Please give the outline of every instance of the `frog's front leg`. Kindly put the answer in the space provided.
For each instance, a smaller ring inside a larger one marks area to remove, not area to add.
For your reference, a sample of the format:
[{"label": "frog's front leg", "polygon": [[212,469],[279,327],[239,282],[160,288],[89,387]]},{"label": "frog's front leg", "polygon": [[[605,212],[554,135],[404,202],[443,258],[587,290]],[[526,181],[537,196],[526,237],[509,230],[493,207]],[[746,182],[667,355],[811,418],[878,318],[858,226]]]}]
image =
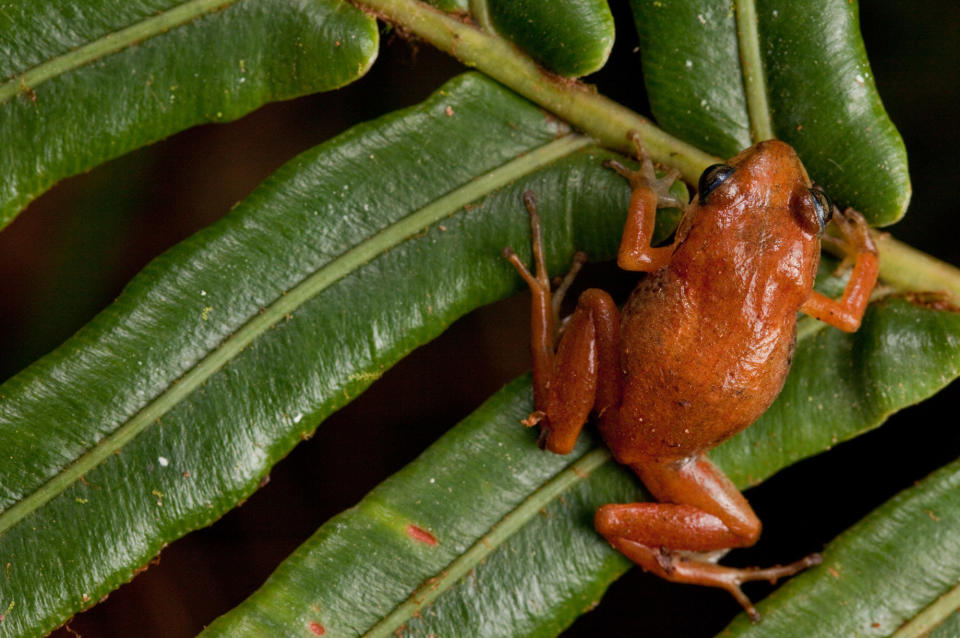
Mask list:
[{"label": "frog's front leg", "polygon": [[722,588],[731,593],[755,621],[759,619],[758,613],[739,586],[745,582],[760,580],[773,582],[821,562],[820,554],[812,554],[792,564],[767,568],[734,568],[722,566],[693,554],[749,546],[755,543],[760,534],[761,524],[747,501],[727,477],[703,453],[690,459],[631,466],[659,503],[610,504],[598,508],[595,517],[595,527],[614,547],[643,568],[667,580]]},{"label": "frog's front leg", "polygon": [[869,233],[868,225],[860,213],[851,208],[833,217],[833,223],[839,227],[842,236],[839,240],[824,236],[823,242],[832,242],[845,254],[844,261],[854,261],[854,267],[842,296],[838,301],[815,291],[800,309],[807,314],[847,332],[855,332],[859,326],[878,276],[879,266],[876,247]]},{"label": "frog's front leg", "polygon": [[529,191],[523,195],[530,217],[535,274],[531,274],[511,248],[505,248],[503,253],[529,285],[532,294],[531,315],[531,342],[535,412],[524,422],[529,426],[540,424],[541,430],[540,445],[556,453],[565,454],[571,451],[592,409],[602,414],[620,403],[620,376],[618,365],[619,312],[610,295],[599,289],[587,289],[579,299],[577,308],[567,323],[558,344],[558,323],[557,314],[562,296],[583,259],[582,253],[576,254],[573,268],[560,287],[556,296],[552,295],[544,258],[540,225],[535,196]]},{"label": "frog's front leg", "polygon": [[620,268],[630,271],[653,272],[669,264],[674,249],[673,245],[655,247],[651,246],[657,207],[675,207],[682,208],[685,204],[672,195],[669,189],[680,174],[673,168],[662,178],[657,178],[653,163],[646,155],[637,132],[632,130],[628,136],[635,146],[641,167],[634,172],[615,160],[607,160],[603,165],[614,170],[630,183],[632,190],[628,213],[618,253],[617,263]]}]

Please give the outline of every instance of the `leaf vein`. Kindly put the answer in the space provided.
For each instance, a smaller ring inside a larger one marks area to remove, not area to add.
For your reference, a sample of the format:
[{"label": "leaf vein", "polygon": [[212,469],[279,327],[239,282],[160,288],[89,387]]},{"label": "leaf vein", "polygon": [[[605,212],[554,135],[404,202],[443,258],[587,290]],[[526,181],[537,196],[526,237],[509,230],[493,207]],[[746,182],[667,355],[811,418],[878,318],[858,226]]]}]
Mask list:
[{"label": "leaf vein", "polygon": [[754,143],[774,138],[771,115],[767,95],[766,80],[760,51],[757,16],[755,0],[740,0],[735,3],[736,11],[737,36],[752,139]]}]

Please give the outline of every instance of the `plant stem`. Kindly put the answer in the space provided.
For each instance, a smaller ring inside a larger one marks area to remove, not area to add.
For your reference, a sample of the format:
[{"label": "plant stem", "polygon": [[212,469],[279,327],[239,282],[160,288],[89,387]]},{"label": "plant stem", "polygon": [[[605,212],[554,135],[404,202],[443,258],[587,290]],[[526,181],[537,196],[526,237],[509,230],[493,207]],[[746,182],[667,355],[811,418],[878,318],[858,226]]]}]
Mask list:
[{"label": "plant stem", "polygon": [[739,0],[735,5],[739,51],[751,131],[751,137],[754,143],[775,138],[773,130],[767,96],[765,78],[760,52],[756,8],[754,0]]},{"label": "plant stem", "polygon": [[628,152],[634,150],[627,138],[627,131],[635,130],[640,133],[646,150],[654,161],[677,168],[686,181],[695,183],[704,169],[720,160],[664,132],[645,118],[576,81],[550,74],[502,38],[496,37],[430,6],[413,0],[358,0],[357,6],[397,25],[425,40],[437,48],[452,55],[468,66],[478,69],[582,130],[606,147]]},{"label": "plant stem", "polygon": [[880,256],[880,277],[887,283],[902,291],[939,291],[947,293],[954,303],[960,304],[960,270],[954,266],[930,256],[906,244],[895,239],[888,233],[875,233],[874,237]]},{"label": "plant stem", "polygon": [[486,0],[470,0],[469,4],[470,10],[470,14],[483,30],[492,35],[496,35],[496,31],[493,26],[489,11],[489,8]]},{"label": "plant stem", "polygon": [[[626,152],[634,150],[627,139],[627,131],[639,130],[645,148],[654,161],[678,169],[687,182],[695,184],[704,168],[721,160],[664,132],[645,118],[576,81],[552,75],[503,39],[416,0],[353,0],[359,8],[400,26],[471,67],[478,69],[585,132],[604,146]],[[876,238],[881,257],[881,276],[885,282],[900,290],[944,290],[955,300],[960,300],[960,270],[895,240],[887,234],[877,234]],[[750,108],[752,135],[756,141],[773,137],[760,57],[754,3],[745,1],[737,4],[737,22]]]}]

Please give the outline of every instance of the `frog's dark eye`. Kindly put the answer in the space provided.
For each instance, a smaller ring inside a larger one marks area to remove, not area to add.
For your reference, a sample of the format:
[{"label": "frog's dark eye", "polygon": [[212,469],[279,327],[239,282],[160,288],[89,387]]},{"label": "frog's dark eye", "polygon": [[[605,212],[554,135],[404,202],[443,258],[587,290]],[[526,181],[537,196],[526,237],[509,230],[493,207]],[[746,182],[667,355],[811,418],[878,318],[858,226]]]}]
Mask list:
[{"label": "frog's dark eye", "polygon": [[698,188],[698,196],[700,204],[704,203],[707,196],[733,173],[735,169],[729,165],[721,164],[716,164],[707,167],[699,179]]},{"label": "frog's dark eye", "polygon": [[815,210],[820,227],[820,231],[823,231],[832,218],[833,214],[833,204],[825,192],[818,188],[814,187],[810,191],[814,204]]}]

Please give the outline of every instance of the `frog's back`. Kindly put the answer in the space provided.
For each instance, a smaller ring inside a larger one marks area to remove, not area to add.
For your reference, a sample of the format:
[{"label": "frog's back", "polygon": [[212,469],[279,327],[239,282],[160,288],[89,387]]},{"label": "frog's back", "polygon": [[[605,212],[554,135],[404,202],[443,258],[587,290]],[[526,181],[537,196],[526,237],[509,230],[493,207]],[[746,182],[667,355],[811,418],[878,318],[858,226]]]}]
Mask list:
[{"label": "frog's back", "polygon": [[654,458],[683,458],[709,448],[751,424],[767,409],[780,391],[790,367],[795,340],[797,312],[810,294],[819,256],[819,242],[795,231],[791,221],[766,198],[759,202],[744,201],[742,205],[754,209],[736,210],[727,216],[705,207],[692,207],[678,232],[677,245],[669,266],[643,279],[623,309],[621,321],[621,367],[625,379],[620,418],[603,432],[622,462]]}]

